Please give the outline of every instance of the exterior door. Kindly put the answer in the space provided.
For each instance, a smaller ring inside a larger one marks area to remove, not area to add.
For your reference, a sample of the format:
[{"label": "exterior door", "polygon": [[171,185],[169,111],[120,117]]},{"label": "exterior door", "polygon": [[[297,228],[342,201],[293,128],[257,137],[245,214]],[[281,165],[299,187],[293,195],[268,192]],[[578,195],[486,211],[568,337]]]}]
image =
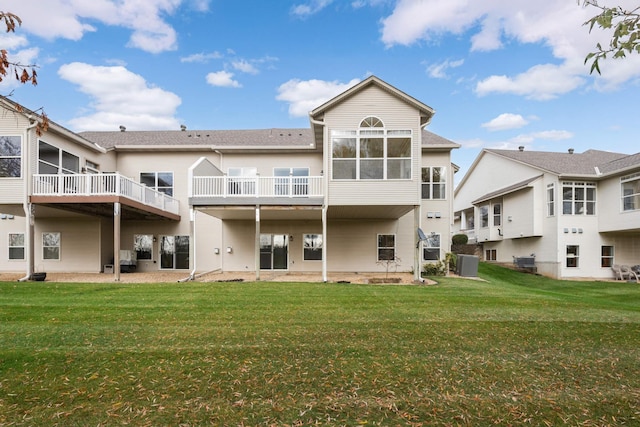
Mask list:
[{"label": "exterior door", "polygon": [[264,270],[286,270],[288,267],[288,242],[289,240],[287,235],[283,235],[261,234],[260,239],[260,268]]},{"label": "exterior door", "polygon": [[189,236],[162,236],[160,242],[160,257],[161,269],[189,269]]}]

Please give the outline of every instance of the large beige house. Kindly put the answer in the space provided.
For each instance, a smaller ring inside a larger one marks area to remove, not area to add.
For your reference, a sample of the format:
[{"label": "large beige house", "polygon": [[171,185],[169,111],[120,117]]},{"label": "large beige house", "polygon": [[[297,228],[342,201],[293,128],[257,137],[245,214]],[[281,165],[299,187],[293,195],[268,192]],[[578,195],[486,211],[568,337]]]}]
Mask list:
[{"label": "large beige house", "polygon": [[37,272],[108,272],[114,264],[114,280],[119,280],[120,266],[137,271],[183,270],[186,277],[210,271],[255,272],[257,280],[265,269],[315,273],[326,282],[328,272],[366,272],[385,271],[390,260],[398,271],[413,271],[417,279],[423,263],[440,259],[450,250],[454,171],[450,152],[460,146],[425,130],[435,110],[372,75],[309,113],[309,129],[217,130],[128,131],[74,133],[52,122],[47,131],[38,137],[34,128],[42,117],[1,98],[0,136],[0,272],[24,272],[25,280]]},{"label": "large beige house", "polygon": [[521,148],[516,150],[484,149],[475,160],[468,172],[456,188],[454,205],[455,217],[454,231],[466,233],[471,241],[481,245],[485,261],[511,262],[515,259],[534,257],[537,272],[556,278],[613,278],[612,265],[617,264],[632,266],[640,264],[640,153],[632,155],[594,150],[578,153],[571,149],[564,153],[532,151]]}]

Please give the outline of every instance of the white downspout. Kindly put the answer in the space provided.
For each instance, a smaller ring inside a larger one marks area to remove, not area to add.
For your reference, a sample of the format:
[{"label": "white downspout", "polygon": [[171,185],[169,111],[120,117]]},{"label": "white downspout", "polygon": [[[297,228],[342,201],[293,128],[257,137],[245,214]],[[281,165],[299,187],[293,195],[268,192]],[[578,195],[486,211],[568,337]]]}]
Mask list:
[{"label": "white downspout", "polygon": [[24,192],[23,209],[25,213],[26,223],[25,231],[26,259],[26,275],[18,280],[21,282],[30,280],[33,274],[34,264],[33,232],[32,227],[34,226],[33,222],[31,206],[29,202],[29,191],[31,179],[31,170],[30,166],[31,162],[30,153],[31,137],[30,139],[31,130],[37,126],[38,122],[34,120],[26,129],[26,141],[25,141],[23,157],[24,161]]},{"label": "white downspout", "polygon": [[192,220],[193,250],[193,268],[189,276],[186,278],[178,280],[178,282],[183,282],[190,281],[195,279],[196,272],[197,266],[196,268],[197,262],[197,251],[196,230],[196,226],[197,210],[191,209],[190,216],[191,214]]}]

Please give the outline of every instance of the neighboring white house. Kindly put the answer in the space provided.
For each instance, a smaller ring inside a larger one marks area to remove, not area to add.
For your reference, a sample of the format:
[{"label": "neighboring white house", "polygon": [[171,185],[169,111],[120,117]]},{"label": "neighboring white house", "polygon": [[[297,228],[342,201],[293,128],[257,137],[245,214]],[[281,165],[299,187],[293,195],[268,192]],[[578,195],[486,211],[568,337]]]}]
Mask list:
[{"label": "neighboring white house", "polygon": [[538,273],[557,278],[613,278],[612,264],[640,265],[640,153],[631,155],[593,150],[578,154],[571,149],[564,153],[518,150],[483,149],[456,189],[454,206],[455,216],[454,231],[468,234],[471,242],[482,246],[485,261],[512,262],[514,257],[534,256]]},{"label": "neighboring white house", "polygon": [[[52,121],[47,132],[38,137],[33,126],[43,117],[1,98],[0,137],[0,272],[24,272],[27,279],[35,271],[58,272],[101,272],[105,265],[122,265],[121,250],[135,254],[137,271],[184,270],[186,275],[210,271],[254,271],[259,279],[261,270],[317,272],[326,281],[328,272],[372,272],[385,270],[385,260],[396,260],[400,271],[414,271],[416,278],[424,262],[442,258],[450,250],[454,172],[450,151],[460,146],[425,130],[434,113],[432,108],[372,76],[310,112],[310,129],[221,130],[127,131],[74,133]],[[428,237],[419,242],[418,228]]]}]

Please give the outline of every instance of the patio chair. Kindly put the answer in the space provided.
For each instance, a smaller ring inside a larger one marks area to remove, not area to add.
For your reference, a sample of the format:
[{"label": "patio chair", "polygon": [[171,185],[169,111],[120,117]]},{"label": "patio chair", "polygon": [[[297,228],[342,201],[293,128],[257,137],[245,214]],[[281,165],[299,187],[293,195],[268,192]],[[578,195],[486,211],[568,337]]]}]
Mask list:
[{"label": "patio chair", "polygon": [[635,283],[640,283],[638,276],[629,266],[625,265],[621,265],[619,266],[620,270],[620,280],[629,280],[635,279]]},{"label": "patio chair", "polygon": [[615,280],[623,280],[622,272],[621,270],[621,266],[617,264],[615,264],[610,268],[612,268],[614,275]]}]

